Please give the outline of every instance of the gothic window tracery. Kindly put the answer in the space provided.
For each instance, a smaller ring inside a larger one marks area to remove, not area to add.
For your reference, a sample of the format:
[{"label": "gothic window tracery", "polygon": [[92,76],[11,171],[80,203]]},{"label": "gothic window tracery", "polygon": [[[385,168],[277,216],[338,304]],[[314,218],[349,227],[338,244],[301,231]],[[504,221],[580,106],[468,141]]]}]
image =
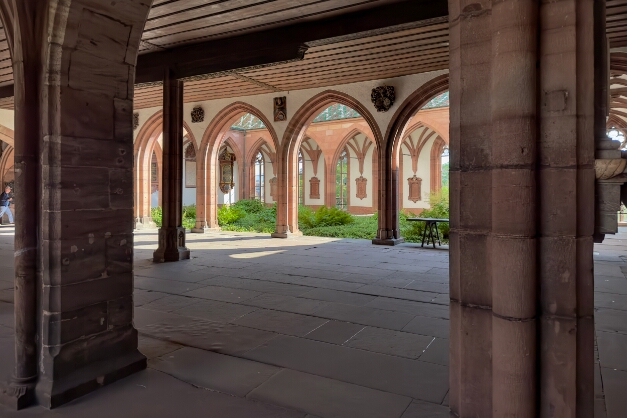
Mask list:
[{"label": "gothic window tracery", "polygon": [[348,203],[348,153],[346,147],[342,152],[338,160],[336,171],[336,206],[341,209],[346,210]]},{"label": "gothic window tracery", "polygon": [[190,188],[196,188],[196,153],[194,145],[190,142],[185,149],[184,156],[185,162],[184,166],[185,170],[185,187]]}]

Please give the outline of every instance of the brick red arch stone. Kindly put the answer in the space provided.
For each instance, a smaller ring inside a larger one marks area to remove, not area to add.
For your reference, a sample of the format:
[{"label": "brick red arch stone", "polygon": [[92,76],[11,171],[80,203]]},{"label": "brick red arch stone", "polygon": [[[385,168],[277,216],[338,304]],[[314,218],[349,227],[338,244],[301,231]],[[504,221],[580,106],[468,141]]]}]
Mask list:
[{"label": "brick red arch stone", "polygon": [[407,125],[415,114],[426,104],[435,97],[449,89],[449,78],[447,73],[429,81],[419,88],[401,103],[391,120],[385,134],[385,142],[379,166],[380,177],[379,182],[380,187],[379,192],[379,222],[377,238],[373,243],[382,244],[393,244],[400,239],[399,211],[400,207],[398,161],[398,153],[394,153],[397,145],[402,142]]},{"label": "brick red arch stone", "polygon": [[268,118],[257,108],[245,102],[234,102],[223,109],[214,117],[204,133],[201,142],[197,159],[197,182],[196,195],[197,217],[196,226],[191,232],[203,233],[206,228],[217,228],[217,171],[216,167],[219,149],[233,123],[243,114],[249,113],[262,120],[272,139],[275,149],[279,149],[278,137]]},{"label": "brick red arch stone", "polygon": [[347,106],[357,111],[368,124],[373,134],[373,140],[378,149],[382,149],[381,146],[383,139],[377,123],[368,109],[360,101],[345,93],[328,89],[316,95],[310,99],[298,109],[290,121],[283,137],[279,151],[278,166],[278,191],[277,214],[277,228],[272,237],[284,238],[292,234],[298,234],[298,154],[300,146],[306,135],[307,128],[321,111],[333,104],[339,103]]}]

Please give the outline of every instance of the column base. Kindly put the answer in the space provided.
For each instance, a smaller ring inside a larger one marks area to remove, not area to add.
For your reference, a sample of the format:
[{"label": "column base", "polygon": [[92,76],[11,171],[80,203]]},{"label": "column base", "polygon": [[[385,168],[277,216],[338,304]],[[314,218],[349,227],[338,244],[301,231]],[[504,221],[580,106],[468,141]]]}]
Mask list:
[{"label": "column base", "polygon": [[153,221],[151,217],[146,217],[144,218],[137,218],[135,222],[135,229],[141,230],[142,229],[156,229],[157,227],[156,223]]},{"label": "column base", "polygon": [[374,245],[393,246],[405,243],[405,242],[404,238],[392,238],[382,239],[376,238],[372,240],[372,244]]},{"label": "column base", "polygon": [[303,236],[303,233],[299,230],[300,231],[292,232],[275,232],[271,234],[272,239],[273,238],[278,238],[282,239],[293,238]]},{"label": "column base", "polygon": [[185,245],[185,228],[181,227],[176,227],[172,228],[159,228],[159,244],[158,248],[153,255],[153,261],[156,263],[173,262],[190,259],[190,250]]},{"label": "column base", "polygon": [[[53,409],[96,390],[104,386],[115,382],[147,368],[147,358],[137,350],[123,356],[115,359],[115,365],[116,369],[111,371],[111,360],[93,364],[76,371],[62,380],[53,382],[45,381],[38,383],[37,398],[40,405],[49,409]],[[93,376],[93,378],[85,380],[84,375]]]},{"label": "column base", "polygon": [[14,410],[21,410],[35,403],[36,398],[35,393],[35,387],[36,377],[27,380],[31,383],[23,382],[25,383],[15,382],[0,384],[0,404]]},{"label": "column base", "polygon": [[213,228],[205,227],[203,228],[193,228],[189,231],[192,233],[199,233],[201,234],[211,232],[220,232],[222,228],[218,227]]}]

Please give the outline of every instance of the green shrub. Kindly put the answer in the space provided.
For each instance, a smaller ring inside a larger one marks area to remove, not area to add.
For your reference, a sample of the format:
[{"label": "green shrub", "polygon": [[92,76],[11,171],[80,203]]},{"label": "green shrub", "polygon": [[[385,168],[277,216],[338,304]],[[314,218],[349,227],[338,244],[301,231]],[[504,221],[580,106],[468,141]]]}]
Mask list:
[{"label": "green shrub", "polygon": [[193,219],[195,223],[196,215],[196,205],[194,204],[195,205],[184,206],[183,209],[183,219],[187,218],[189,219]]},{"label": "green shrub", "polygon": [[313,213],[308,213],[304,210],[302,216],[299,209],[299,223],[305,228],[312,228],[346,225],[354,223],[354,216],[335,207],[327,208],[329,207],[321,207]]},{"label": "green shrub", "polygon": [[240,209],[239,209],[234,206],[224,205],[218,209],[218,224],[221,226],[233,224],[240,219],[246,216],[246,213]]},{"label": "green shrub", "polygon": [[246,213],[258,213],[268,208],[259,200],[255,199],[246,199],[244,200],[240,200],[236,202],[233,206],[234,207],[241,210]]},{"label": "green shrub", "polygon": [[[420,213],[419,217],[424,218],[434,218],[449,219],[449,189],[446,187],[439,191],[430,195],[430,202],[431,208]],[[425,227],[425,222],[406,222],[407,216],[401,215],[401,235],[409,242],[422,242],[422,237]],[[450,229],[449,223],[438,223],[438,229],[441,237],[444,241],[448,241]]]},{"label": "green shrub", "polygon": [[161,227],[162,225],[162,208],[160,207],[154,207],[156,208],[151,208],[151,216],[153,221],[158,226],[156,227]]}]

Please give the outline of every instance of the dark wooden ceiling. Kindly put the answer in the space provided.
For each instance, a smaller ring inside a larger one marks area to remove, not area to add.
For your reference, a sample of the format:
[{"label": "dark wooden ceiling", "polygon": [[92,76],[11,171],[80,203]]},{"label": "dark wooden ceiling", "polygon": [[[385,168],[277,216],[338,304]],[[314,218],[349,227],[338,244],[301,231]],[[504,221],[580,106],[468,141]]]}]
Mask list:
[{"label": "dark wooden ceiling", "polygon": [[608,0],[606,14],[607,12],[607,33],[610,43],[610,47],[614,48],[627,46],[627,0]]},{"label": "dark wooden ceiling", "polygon": [[[255,69],[228,72],[196,81],[186,81],[185,86],[185,102],[193,102],[284,91],[296,90],[395,77],[424,72],[439,70],[448,68],[448,22],[443,18],[399,30],[389,31],[371,36],[313,46],[309,48],[303,60]],[[135,90],[135,109],[161,106],[161,86],[143,87]]]},{"label": "dark wooden ceiling", "polygon": [[[188,102],[300,89],[392,77],[448,68],[448,39],[447,22],[433,21],[428,24],[351,40],[311,46],[302,61],[281,64],[259,69],[241,70],[211,75],[202,80],[186,82],[186,101]],[[401,0],[155,0],[145,27],[139,52],[143,55],[188,45],[331,17],[401,2]],[[607,0],[607,32],[612,48],[627,47],[627,0]],[[0,30],[0,86],[10,86],[13,82],[9,51],[4,30]],[[161,98],[160,87],[141,87],[136,90],[136,108],[159,106]],[[13,108],[13,98],[0,99],[0,108]]]},{"label": "dark wooden ceiling", "polygon": [[316,20],[359,10],[363,10],[386,4],[398,2],[400,0],[155,0],[145,26],[140,53],[145,53],[155,49],[160,50],[167,49],[177,46],[238,35],[309,20]]}]

